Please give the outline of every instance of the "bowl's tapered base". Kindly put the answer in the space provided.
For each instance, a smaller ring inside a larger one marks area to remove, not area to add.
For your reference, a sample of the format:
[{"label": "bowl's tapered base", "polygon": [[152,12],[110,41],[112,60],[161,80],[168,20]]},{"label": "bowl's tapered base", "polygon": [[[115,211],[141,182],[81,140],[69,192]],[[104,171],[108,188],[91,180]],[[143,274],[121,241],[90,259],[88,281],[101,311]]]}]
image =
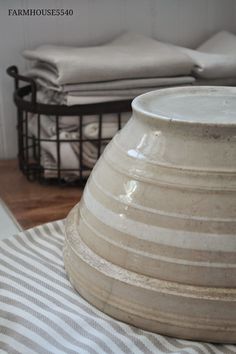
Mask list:
[{"label": "bowl's tapered base", "polygon": [[65,268],[71,282],[75,288],[86,300],[105,313],[119,320],[150,331],[179,338],[221,343],[236,343],[236,289],[224,288],[200,287],[166,281],[149,277],[129,271],[111,263],[94,253],[81,239],[76,228],[78,216],[78,204],[68,216],[66,224],[66,237],[64,251],[64,258]]}]

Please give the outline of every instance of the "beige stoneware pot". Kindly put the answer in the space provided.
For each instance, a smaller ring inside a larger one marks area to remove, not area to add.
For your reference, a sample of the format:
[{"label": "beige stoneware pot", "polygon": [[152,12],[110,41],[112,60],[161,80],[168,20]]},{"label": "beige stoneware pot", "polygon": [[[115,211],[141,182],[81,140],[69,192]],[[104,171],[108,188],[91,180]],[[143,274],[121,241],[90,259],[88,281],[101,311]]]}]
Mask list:
[{"label": "beige stoneware pot", "polygon": [[236,88],[222,87],[184,87],[154,91],[137,97],[133,102],[133,115],[124,128],[113,138],[96,165],[87,183],[82,200],[67,217],[64,256],[65,267],[71,282],[81,295],[100,310],[120,320],[151,331],[176,337],[215,342],[236,343]]}]

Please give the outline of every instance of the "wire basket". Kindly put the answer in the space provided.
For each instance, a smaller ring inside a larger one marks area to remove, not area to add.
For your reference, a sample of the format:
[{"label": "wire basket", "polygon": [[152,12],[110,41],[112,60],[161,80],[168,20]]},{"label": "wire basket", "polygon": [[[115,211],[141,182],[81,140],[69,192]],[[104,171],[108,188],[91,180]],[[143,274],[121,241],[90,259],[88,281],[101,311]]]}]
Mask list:
[{"label": "wire basket", "polygon": [[[34,79],[19,74],[16,66],[12,66],[7,69],[8,75],[14,78],[15,89],[13,97],[17,108],[18,153],[19,168],[29,181],[37,181],[48,184],[73,185],[84,185],[96,161],[101,154],[106,144],[110,141],[112,137],[107,137],[103,138],[103,128],[104,120],[108,118],[112,114],[117,125],[117,131],[122,127],[122,114],[131,111],[131,100],[115,101],[111,102],[71,106],[37,103],[37,85]],[[97,136],[92,138],[85,137],[83,128],[91,115],[97,123]],[[45,137],[43,130],[44,122],[50,117],[54,134],[53,137]],[[63,133],[62,125],[72,119],[76,125],[76,129],[73,134]],[[73,161],[72,166],[68,165],[73,155]],[[21,82],[27,83],[26,86],[20,87]],[[45,150],[45,146],[50,147],[49,151]],[[32,124],[34,128],[34,132],[32,132]],[[87,151],[90,147],[93,151]]]}]

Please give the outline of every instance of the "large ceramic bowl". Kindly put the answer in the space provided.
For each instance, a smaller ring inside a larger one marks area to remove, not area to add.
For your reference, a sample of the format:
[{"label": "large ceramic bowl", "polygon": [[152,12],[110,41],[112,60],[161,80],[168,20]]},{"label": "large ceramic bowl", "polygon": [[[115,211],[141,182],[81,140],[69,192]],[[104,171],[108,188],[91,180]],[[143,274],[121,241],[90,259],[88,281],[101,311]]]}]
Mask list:
[{"label": "large ceramic bowl", "polygon": [[218,342],[236,342],[236,89],[220,87],[184,87],[156,91],[137,97],[133,102],[133,115],[127,124],[113,139],[94,168],[85,189],[82,201],[72,210],[67,219],[64,255],[65,266],[71,282],[84,298],[101,310],[118,319],[148,330],[177,337]]}]

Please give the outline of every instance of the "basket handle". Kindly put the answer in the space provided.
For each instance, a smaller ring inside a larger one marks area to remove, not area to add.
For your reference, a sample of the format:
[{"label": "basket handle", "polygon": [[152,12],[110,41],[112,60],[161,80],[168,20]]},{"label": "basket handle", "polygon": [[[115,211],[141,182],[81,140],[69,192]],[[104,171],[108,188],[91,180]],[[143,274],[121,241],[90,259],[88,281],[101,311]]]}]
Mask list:
[{"label": "basket handle", "polygon": [[31,98],[31,102],[34,106],[36,103],[36,95],[37,89],[36,82],[31,78],[18,74],[18,68],[15,66],[9,66],[6,71],[8,75],[14,79],[15,90],[17,91],[19,88],[19,81],[21,81],[29,83],[31,87],[32,96]]}]

